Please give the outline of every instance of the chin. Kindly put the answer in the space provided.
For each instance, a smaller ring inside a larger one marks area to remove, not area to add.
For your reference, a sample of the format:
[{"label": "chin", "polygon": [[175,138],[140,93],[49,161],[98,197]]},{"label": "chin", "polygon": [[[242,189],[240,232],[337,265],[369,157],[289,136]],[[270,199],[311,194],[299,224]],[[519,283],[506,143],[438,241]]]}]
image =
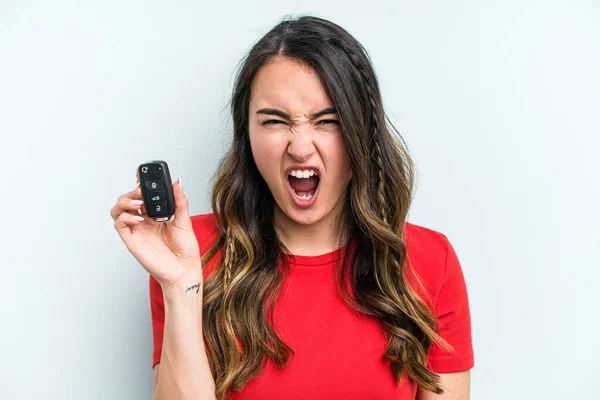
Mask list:
[{"label": "chin", "polygon": [[294,209],[294,205],[286,205],[283,209],[278,203],[277,205],[282,215],[287,219],[297,224],[307,226],[317,223],[322,220],[324,216],[323,212],[315,209],[307,210],[298,210]]},{"label": "chin", "polygon": [[286,216],[298,224],[307,226],[312,225],[322,220],[323,218],[322,214],[317,215],[313,212],[305,212],[307,211],[296,212],[292,211],[291,215],[286,213]]}]

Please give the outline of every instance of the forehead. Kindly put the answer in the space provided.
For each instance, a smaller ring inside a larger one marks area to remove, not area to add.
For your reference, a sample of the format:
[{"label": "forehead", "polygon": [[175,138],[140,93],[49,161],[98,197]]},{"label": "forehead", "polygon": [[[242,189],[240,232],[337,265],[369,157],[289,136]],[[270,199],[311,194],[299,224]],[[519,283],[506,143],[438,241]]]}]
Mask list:
[{"label": "forehead", "polygon": [[314,68],[293,59],[278,57],[270,61],[260,68],[255,77],[252,84],[250,102],[250,112],[252,113],[259,109],[268,107],[281,109],[290,114],[306,113],[311,114],[325,108],[333,106]]}]

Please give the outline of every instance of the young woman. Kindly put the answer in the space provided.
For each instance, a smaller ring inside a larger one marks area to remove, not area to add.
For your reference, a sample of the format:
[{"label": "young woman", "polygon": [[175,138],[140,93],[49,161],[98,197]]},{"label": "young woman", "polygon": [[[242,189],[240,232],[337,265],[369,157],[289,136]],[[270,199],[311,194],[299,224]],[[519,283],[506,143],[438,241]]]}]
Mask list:
[{"label": "young woman", "polygon": [[253,46],[237,76],[232,101],[234,128],[232,144],[219,166],[212,189],[212,213],[190,217],[180,180],[174,184],[176,214],[171,223],[157,223],[146,217],[139,187],[121,196],[110,212],[124,244],[150,274],[150,296],[154,339],[155,399],[205,398],[228,399],[469,399],[469,370],[474,366],[468,296],[458,258],[444,234],[406,222],[412,195],[413,166],[397,132],[385,117],[379,86],[366,51],[349,33],[332,22],[309,16],[281,22]]}]

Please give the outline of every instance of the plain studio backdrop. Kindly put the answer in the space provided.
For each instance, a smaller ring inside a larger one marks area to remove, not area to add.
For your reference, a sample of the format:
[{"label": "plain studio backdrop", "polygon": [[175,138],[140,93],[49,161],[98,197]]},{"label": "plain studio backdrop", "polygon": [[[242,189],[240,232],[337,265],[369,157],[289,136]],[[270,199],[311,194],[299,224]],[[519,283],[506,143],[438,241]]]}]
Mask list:
[{"label": "plain studio backdrop", "polygon": [[0,116],[3,216],[1,263],[0,398],[5,399],[150,399],[152,388],[152,342],[147,273],[132,257],[116,233],[109,211],[119,195],[134,188],[136,166],[150,159],[164,159],[170,164],[173,181],[180,175],[194,214],[209,212],[209,182],[231,134],[230,114],[226,107],[238,63],[254,42],[286,15],[311,14],[333,20],[354,35],[369,51],[381,84],[386,111],[406,141],[417,166],[416,196],[408,220],[445,233],[459,254],[468,288],[472,314],[475,366],[472,372],[472,399],[600,399],[596,386],[600,355],[597,345],[600,265],[599,203],[600,93],[600,5],[598,1],[300,1],[208,2],[192,1],[1,1],[0,6]]}]

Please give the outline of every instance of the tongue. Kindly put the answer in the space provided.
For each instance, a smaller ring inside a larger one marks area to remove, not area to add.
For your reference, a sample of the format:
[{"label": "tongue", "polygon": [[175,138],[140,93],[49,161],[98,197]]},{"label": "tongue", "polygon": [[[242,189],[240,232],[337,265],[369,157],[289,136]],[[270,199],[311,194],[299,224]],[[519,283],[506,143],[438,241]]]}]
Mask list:
[{"label": "tongue", "polygon": [[297,178],[289,175],[289,180],[291,187],[295,190],[298,195],[302,195],[307,196],[311,192],[317,188],[319,181],[319,179],[316,175],[308,178]]}]

